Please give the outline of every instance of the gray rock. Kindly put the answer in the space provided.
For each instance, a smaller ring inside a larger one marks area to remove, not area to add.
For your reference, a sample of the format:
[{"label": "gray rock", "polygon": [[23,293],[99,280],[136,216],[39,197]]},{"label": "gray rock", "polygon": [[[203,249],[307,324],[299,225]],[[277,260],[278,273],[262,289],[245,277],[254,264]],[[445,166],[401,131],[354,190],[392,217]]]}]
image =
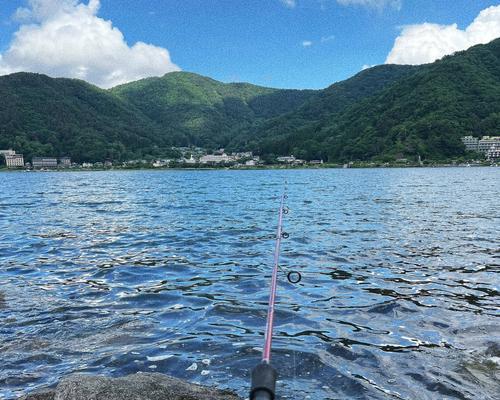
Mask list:
[{"label": "gray rock", "polygon": [[42,390],[44,391],[40,391],[22,397],[21,399],[24,400],[54,400],[55,396],[55,390]]},{"label": "gray rock", "polygon": [[6,308],[6,305],[5,296],[0,290],[0,309]]},{"label": "gray rock", "polygon": [[232,392],[220,390],[187,382],[182,380],[157,373],[140,373],[121,378],[114,378],[76,374],[63,379],[53,391],[38,392],[21,398],[20,400],[242,400]]}]

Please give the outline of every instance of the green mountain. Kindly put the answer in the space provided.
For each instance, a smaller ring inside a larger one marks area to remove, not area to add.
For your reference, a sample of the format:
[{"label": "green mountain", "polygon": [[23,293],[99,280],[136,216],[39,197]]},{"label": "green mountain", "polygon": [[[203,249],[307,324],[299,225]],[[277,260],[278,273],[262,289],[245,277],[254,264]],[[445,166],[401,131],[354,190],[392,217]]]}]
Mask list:
[{"label": "green mountain", "polygon": [[122,160],[150,156],[167,156],[172,153],[170,147],[194,145],[207,148],[226,147],[233,150],[252,150],[265,156],[289,154],[308,159],[322,158],[335,162],[354,160],[409,158],[445,159],[465,154],[459,137],[470,134],[478,135],[499,134],[500,127],[500,38],[488,44],[476,46],[431,64],[420,66],[383,65],[366,70],[347,80],[318,91],[273,89],[242,83],[223,83],[194,74],[182,72],[170,73],[160,78],[150,78],[104,90],[78,80],[50,78],[39,74],[21,73],[0,77],[0,148],[11,148],[24,153],[27,160],[36,155],[70,156],[77,161],[98,161],[108,158]]},{"label": "green mountain", "polygon": [[175,72],[160,78],[150,78],[120,86],[110,90],[103,90],[82,81],[69,79],[53,79],[41,74],[21,73],[0,77],[0,97],[4,100],[0,105],[0,148],[12,148],[24,153],[27,160],[36,155],[68,156],[77,161],[96,161],[108,158],[122,160],[152,156],[167,156],[171,154],[170,147],[195,145],[210,148],[225,146],[238,131],[258,121],[281,114],[298,106],[316,92],[308,90],[279,90],[242,83],[226,84],[191,73]]},{"label": "green mountain", "polygon": [[11,148],[24,153],[27,160],[36,155],[57,156],[69,155],[76,161],[95,160],[103,160],[108,157],[117,158],[127,158],[135,155],[134,149],[141,149],[145,152],[152,151],[154,146],[171,146],[169,135],[159,135],[160,130],[155,124],[137,110],[103,90],[82,81],[67,79],[54,79],[43,75],[27,73],[18,73],[0,78],[0,96],[2,100],[0,107],[0,148]]},{"label": "green mountain", "polygon": [[[361,72],[349,79],[332,85],[324,90],[319,91],[308,99],[298,108],[274,118],[270,118],[261,123],[254,124],[250,129],[244,130],[231,141],[229,148],[249,148],[262,154],[270,153],[281,154],[294,154],[302,158],[327,158],[320,142],[312,137],[312,133],[316,130],[319,121],[326,120],[347,110],[350,106],[379,93],[397,81],[414,73],[419,67],[394,65],[382,65]],[[298,138],[302,139],[300,145],[294,146]]]},{"label": "green mountain", "polygon": [[225,146],[238,132],[256,122],[279,115],[296,108],[316,93],[311,90],[281,90],[262,87],[244,83],[234,83],[226,84],[196,74],[183,72],[172,72],[160,78],[150,78],[112,88],[111,93],[133,105],[152,120],[162,127],[169,127],[176,132],[176,143],[184,145],[193,145],[216,148]]},{"label": "green mountain", "polygon": [[[329,88],[294,112],[263,124],[248,138],[247,146],[260,153],[291,153],[304,158],[323,158],[332,161],[367,160],[371,159],[388,160],[404,157],[416,159],[419,155],[423,158],[438,160],[463,155],[465,151],[460,139],[464,135],[495,135],[500,133],[500,38],[486,45],[479,45],[431,64],[415,67],[383,66],[364,71],[351,79]],[[356,93],[370,75],[386,72],[391,73],[399,74],[398,79],[386,81],[385,87],[378,86],[372,95],[346,100],[340,108],[337,101],[332,102],[333,96],[342,96],[342,88],[347,88],[346,93]]]}]

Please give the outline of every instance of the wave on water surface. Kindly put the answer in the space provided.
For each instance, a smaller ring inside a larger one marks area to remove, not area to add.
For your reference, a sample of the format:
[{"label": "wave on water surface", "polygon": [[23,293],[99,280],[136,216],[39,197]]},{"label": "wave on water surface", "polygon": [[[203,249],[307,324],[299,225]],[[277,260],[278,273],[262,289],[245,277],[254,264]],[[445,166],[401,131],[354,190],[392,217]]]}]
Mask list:
[{"label": "wave on water surface", "polygon": [[0,174],[0,365],[0,398],[13,399],[27,392],[56,383],[65,374],[81,372],[121,376],[139,371],[161,372],[205,384],[228,387],[245,397],[249,384],[249,371],[259,361],[267,308],[268,289],[279,195],[285,179],[288,183],[290,213],[284,224],[291,237],[282,244],[282,266],[302,272],[303,280],[294,286],[280,276],[272,358],[279,373],[278,389],[282,398],[340,399],[495,399],[500,390],[499,309],[500,177],[496,169],[455,169],[232,171],[150,171],[38,174]]}]

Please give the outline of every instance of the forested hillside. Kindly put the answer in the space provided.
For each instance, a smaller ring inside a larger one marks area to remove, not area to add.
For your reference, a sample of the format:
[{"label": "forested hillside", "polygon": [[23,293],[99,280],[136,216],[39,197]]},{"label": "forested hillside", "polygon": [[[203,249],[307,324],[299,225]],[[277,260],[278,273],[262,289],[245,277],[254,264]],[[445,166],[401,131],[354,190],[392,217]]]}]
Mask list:
[{"label": "forested hillside", "polygon": [[[471,134],[478,136],[500,134],[500,38],[486,45],[479,45],[431,64],[411,68],[382,90],[370,96],[350,102],[345,108],[333,108],[330,98],[315,97],[313,108],[307,104],[297,111],[259,126],[257,130],[246,135],[247,147],[262,153],[293,153],[302,158],[321,158],[333,161],[366,160],[372,159],[389,160],[402,157],[440,160],[458,156],[465,152],[460,137]],[[360,73],[358,78],[370,73],[369,69]],[[374,67],[374,72],[389,66]],[[335,93],[335,85],[328,89]],[[393,66],[401,72],[401,66]]]},{"label": "forested hillside", "polygon": [[12,148],[25,154],[27,160],[36,155],[57,156],[69,155],[76,161],[103,160],[109,157],[117,159],[131,157],[139,153],[151,152],[155,146],[166,147],[173,143],[171,134],[160,134],[160,129],[151,121],[134,108],[105,91],[81,81],[69,79],[55,79],[39,74],[18,73],[0,78],[0,148]]},{"label": "forested hillside", "polygon": [[[321,158],[326,159],[327,155],[323,146],[313,135],[318,126],[318,122],[346,111],[348,107],[360,101],[373,96],[397,81],[415,72],[418,67],[393,65],[382,65],[361,72],[350,79],[334,84],[312,96],[298,108],[275,118],[271,118],[261,123],[254,124],[251,128],[241,131],[231,142],[230,147],[239,148],[244,147],[252,149],[260,153],[294,154],[301,158]],[[294,146],[296,140],[301,140],[300,147]]]},{"label": "forested hillside", "polygon": [[111,90],[113,94],[135,106],[151,119],[163,127],[170,127],[177,133],[176,143],[184,145],[194,145],[215,148],[225,146],[238,132],[256,122],[288,112],[296,108],[317,93],[311,90],[281,90],[261,87],[244,83],[234,83],[226,84],[196,74],[183,72],[173,72],[161,78],[150,78],[119,86]]},{"label": "forested hillside", "polygon": [[347,80],[318,91],[273,89],[242,83],[227,84],[191,73],[175,72],[160,78],[149,78],[107,90],[103,90],[79,80],[50,78],[40,74],[20,73],[0,77],[0,148],[12,148],[25,154],[27,160],[36,155],[57,156],[67,155],[78,161],[123,160],[147,156],[169,156],[171,146],[198,146],[210,149],[226,147],[232,150],[250,150],[263,155],[293,155],[307,159],[322,159],[337,162],[356,160],[390,160],[403,157],[440,160],[462,155],[465,151],[460,139],[464,135],[492,135],[500,133],[500,38],[486,45],[480,45],[430,64],[419,66],[383,65],[366,70]]}]

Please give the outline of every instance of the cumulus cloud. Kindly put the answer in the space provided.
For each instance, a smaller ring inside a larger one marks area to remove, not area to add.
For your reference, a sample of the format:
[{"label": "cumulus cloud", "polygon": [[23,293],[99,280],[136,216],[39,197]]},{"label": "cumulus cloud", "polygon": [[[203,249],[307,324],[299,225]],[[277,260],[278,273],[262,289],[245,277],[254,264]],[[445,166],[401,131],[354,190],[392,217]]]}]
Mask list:
[{"label": "cumulus cloud", "polygon": [[312,46],[313,42],[309,40],[303,40],[301,44],[302,44],[303,47],[310,47]]},{"label": "cumulus cloud", "polygon": [[44,73],[51,76],[77,78],[85,80],[105,88],[150,76],[159,76],[180,68],[171,61],[168,50],[163,48],[141,42],[129,46],[120,30],[111,23],[97,16],[101,0],[89,0],[86,4],[78,0],[29,0],[29,7],[18,9],[14,18],[22,22],[9,47],[0,57],[0,75],[21,71]]},{"label": "cumulus cloud", "polygon": [[279,1],[287,7],[290,8],[294,8],[296,5],[296,0],[281,0]]},{"label": "cumulus cloud", "polygon": [[401,8],[402,4],[401,0],[337,0],[338,3],[342,5],[349,6],[351,5],[364,6],[372,8],[382,9],[388,6],[395,8],[399,10]]},{"label": "cumulus cloud", "polygon": [[396,39],[393,47],[386,59],[386,63],[397,64],[409,64],[416,65],[433,62],[445,56],[458,51],[464,50],[474,45],[487,43],[500,36],[500,6],[492,6],[481,11],[472,23],[464,30],[459,29],[457,24],[447,25],[440,25],[431,23],[427,23],[416,25],[412,25],[404,27],[399,37]]}]

